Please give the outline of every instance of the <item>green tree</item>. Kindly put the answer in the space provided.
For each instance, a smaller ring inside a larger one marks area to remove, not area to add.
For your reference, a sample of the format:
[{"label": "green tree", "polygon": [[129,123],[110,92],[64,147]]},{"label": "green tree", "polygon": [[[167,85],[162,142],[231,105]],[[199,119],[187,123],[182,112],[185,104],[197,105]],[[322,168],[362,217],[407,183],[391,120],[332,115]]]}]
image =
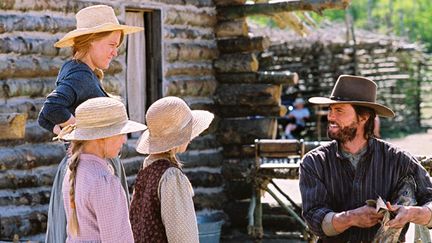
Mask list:
[{"label": "green tree", "polygon": [[[350,7],[347,11],[351,11],[354,21],[356,27],[379,31],[386,34],[391,33],[396,35],[408,37],[412,41],[418,41],[425,44],[429,51],[432,51],[432,20],[432,1],[428,0],[353,0]],[[323,16],[314,15],[319,20],[327,19],[344,21],[344,12],[336,10],[326,10]]]}]

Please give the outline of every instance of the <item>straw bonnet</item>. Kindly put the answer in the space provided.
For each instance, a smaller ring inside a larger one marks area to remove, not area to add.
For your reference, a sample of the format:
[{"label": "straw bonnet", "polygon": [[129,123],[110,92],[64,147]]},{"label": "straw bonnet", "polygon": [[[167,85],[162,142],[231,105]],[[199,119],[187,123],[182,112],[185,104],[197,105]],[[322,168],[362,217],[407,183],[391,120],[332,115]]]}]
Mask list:
[{"label": "straw bonnet", "polygon": [[183,100],[177,97],[165,97],[158,100],[151,105],[147,111],[146,118],[148,129],[140,137],[136,150],[140,153],[145,154],[166,152],[171,149],[189,142],[203,131],[208,128],[215,115],[207,111],[199,110],[191,110]]},{"label": "straw bonnet", "polygon": [[62,38],[53,45],[59,48],[73,46],[74,42],[74,38],[83,35],[94,33],[106,32],[111,31],[121,30],[125,35],[144,30],[140,27],[124,25],[119,24],[119,22],[115,14],[113,9],[109,6],[105,5],[95,5],[93,6],[87,7],[77,12],[76,17],[77,26],[75,30],[69,32]]},{"label": "straw bonnet", "polygon": [[385,117],[394,117],[394,112],[389,108],[383,105],[376,103],[376,95],[377,87],[376,83],[369,79],[364,77],[347,75],[341,75],[338,79],[329,98],[325,97],[313,97],[309,99],[309,103],[327,105],[340,103],[345,104],[350,104],[363,106],[371,108],[375,110],[376,114]]},{"label": "straw bonnet", "polygon": [[79,105],[76,109],[75,116],[76,124],[64,127],[58,136],[58,138],[66,140],[91,140],[110,137],[117,135],[129,133],[144,130],[147,128],[144,124],[128,120],[128,118],[125,107],[121,102],[113,98],[105,97],[100,97],[96,98],[93,98],[86,101]]}]

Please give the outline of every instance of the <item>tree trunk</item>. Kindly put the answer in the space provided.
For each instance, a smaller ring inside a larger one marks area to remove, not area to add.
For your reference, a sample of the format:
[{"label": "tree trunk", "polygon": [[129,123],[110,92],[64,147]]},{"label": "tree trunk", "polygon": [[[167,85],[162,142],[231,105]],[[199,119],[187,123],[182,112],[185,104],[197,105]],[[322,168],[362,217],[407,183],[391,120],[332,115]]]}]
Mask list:
[{"label": "tree trunk", "polygon": [[217,16],[219,20],[226,20],[240,18],[258,14],[267,15],[281,12],[292,11],[313,11],[320,12],[326,9],[344,9],[349,5],[350,0],[310,0],[306,1],[296,0],[296,1],[262,4],[257,4],[247,5],[228,7],[222,7],[218,8],[218,16]]},{"label": "tree trunk", "polygon": [[239,37],[248,37],[249,30],[248,25],[246,21],[246,18],[242,18],[230,21],[218,22],[218,23],[215,30],[216,36],[216,37],[220,38]]},{"label": "tree trunk", "polygon": [[237,72],[241,73],[246,72],[254,72],[258,71],[259,64],[255,54],[251,53],[247,53],[243,54],[228,54],[222,55],[216,60],[214,65],[217,72],[224,73],[233,72]]},{"label": "tree trunk", "polygon": [[224,53],[247,52],[253,52],[257,51],[261,52],[267,49],[270,45],[270,41],[268,38],[264,37],[251,37],[253,38],[245,37],[242,37],[238,38],[226,39],[218,40],[218,47],[220,52]]}]

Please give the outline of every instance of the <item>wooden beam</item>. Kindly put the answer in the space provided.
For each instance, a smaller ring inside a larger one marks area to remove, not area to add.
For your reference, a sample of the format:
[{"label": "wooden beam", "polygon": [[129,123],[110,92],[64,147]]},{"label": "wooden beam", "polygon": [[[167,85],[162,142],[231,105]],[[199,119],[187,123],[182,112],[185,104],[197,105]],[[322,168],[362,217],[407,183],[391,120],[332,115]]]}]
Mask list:
[{"label": "wooden beam", "polygon": [[232,105],[259,106],[279,106],[281,97],[281,85],[261,84],[220,84],[217,89],[215,93],[214,99],[217,104],[222,105]]},{"label": "wooden beam", "polygon": [[257,4],[237,6],[225,7],[221,7],[217,8],[218,13],[217,16],[219,20],[227,20],[245,17],[248,16],[261,14],[266,15],[283,12],[296,11],[311,11],[320,12],[325,9],[345,9],[351,1],[349,0],[310,0],[306,1],[299,0],[295,1],[283,2],[275,3]]},{"label": "wooden beam", "polygon": [[215,28],[216,37],[219,38],[242,37],[247,37],[249,32],[249,28],[245,18],[240,18],[230,21],[224,21],[218,22]]},{"label": "wooden beam", "polygon": [[260,51],[261,52],[267,49],[270,45],[270,40],[266,37],[258,36],[260,37],[244,37],[218,40],[218,47],[220,52],[225,53],[245,52],[249,52]]},{"label": "wooden beam", "polygon": [[236,72],[240,73],[245,72],[254,72],[258,71],[259,64],[256,55],[253,53],[236,53],[234,54],[225,54],[220,56],[215,62],[214,66],[217,72],[221,73]]}]

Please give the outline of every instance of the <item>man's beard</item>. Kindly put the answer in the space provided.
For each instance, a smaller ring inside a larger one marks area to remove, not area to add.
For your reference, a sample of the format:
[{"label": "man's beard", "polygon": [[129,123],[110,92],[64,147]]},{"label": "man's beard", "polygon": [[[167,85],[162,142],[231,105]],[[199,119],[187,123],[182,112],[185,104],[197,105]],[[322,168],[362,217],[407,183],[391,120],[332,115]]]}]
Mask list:
[{"label": "man's beard", "polygon": [[337,132],[330,132],[329,128],[328,126],[327,134],[330,139],[333,139],[337,141],[342,144],[353,140],[356,136],[358,124],[358,122],[354,121],[349,125],[339,129]]}]

